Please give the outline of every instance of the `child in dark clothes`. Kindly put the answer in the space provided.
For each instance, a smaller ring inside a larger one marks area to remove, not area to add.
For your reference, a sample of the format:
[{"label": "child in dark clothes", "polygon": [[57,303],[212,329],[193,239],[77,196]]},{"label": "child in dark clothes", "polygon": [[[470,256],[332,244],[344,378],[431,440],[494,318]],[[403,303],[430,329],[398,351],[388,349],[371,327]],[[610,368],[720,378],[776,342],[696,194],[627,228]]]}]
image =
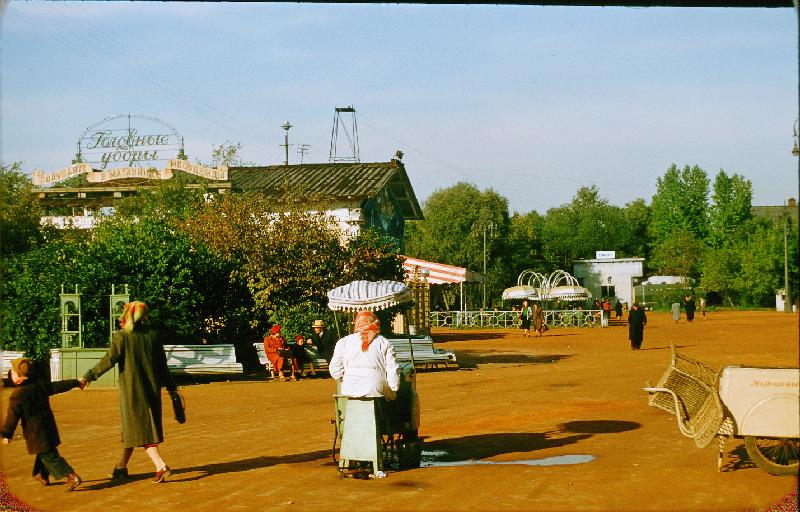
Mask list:
[{"label": "child in dark clothes", "polygon": [[57,480],[66,477],[66,492],[72,491],[83,482],[57,450],[60,440],[56,422],[49,401],[49,396],[82,386],[77,379],[49,382],[37,375],[30,360],[25,358],[19,358],[12,361],[9,379],[15,387],[8,398],[8,408],[1,434],[3,444],[9,444],[21,419],[23,433],[29,453],[36,455],[33,470],[33,477],[44,486],[50,485],[50,474]]}]

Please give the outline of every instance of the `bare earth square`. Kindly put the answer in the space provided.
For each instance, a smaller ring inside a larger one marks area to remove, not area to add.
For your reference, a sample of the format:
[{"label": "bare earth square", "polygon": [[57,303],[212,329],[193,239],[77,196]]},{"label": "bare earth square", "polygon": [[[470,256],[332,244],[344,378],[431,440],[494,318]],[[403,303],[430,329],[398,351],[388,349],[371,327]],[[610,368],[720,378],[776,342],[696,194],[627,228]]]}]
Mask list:
[{"label": "bare earth square", "polygon": [[[221,510],[564,510],[631,511],[770,510],[797,488],[797,478],[772,476],[752,465],[740,439],[729,440],[721,473],[716,468],[716,443],[702,450],[680,434],[673,416],[647,406],[646,381],[656,382],[669,363],[671,340],[681,352],[716,368],[728,365],[798,367],[798,315],[767,311],[712,312],[704,319],[674,324],[668,313],[649,313],[642,351],[630,351],[626,327],[550,330],[542,338],[523,338],[518,330],[433,330],[437,346],[455,351],[463,368],[457,371],[425,371],[417,375],[425,453],[446,455],[442,461],[474,463],[435,466],[389,473],[387,479],[364,480],[340,479],[332,461],[334,381],[318,378],[286,383],[262,381],[262,377],[186,385],[181,389],[187,404],[187,422],[181,425],[165,416],[166,439],[161,451],[174,472],[165,484],[152,485],[153,465],[139,448],[129,466],[131,477],[122,483],[108,478],[120,451],[117,390],[92,389],[68,392],[51,398],[63,443],[59,450],[85,481],[74,493],[64,493],[62,482],[43,489],[30,475],[33,457],[27,454],[19,429],[13,443],[2,447],[2,468],[7,487],[19,500],[38,510],[65,512],[91,510],[139,511],[152,510],[216,511]],[[527,465],[519,461],[551,460],[553,465]],[[788,507],[781,510],[796,510],[796,496]],[[166,392],[162,403],[169,408]]]}]

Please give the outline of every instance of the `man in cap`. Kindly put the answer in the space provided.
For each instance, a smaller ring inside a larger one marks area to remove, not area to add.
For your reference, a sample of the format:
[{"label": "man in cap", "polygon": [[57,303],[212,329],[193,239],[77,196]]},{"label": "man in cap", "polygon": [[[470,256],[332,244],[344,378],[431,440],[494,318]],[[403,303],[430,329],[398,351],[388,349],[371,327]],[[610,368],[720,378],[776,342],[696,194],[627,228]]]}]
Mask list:
[{"label": "man in cap", "polygon": [[336,343],[335,335],[327,330],[324,321],[320,319],[316,319],[312,325],[313,332],[310,338],[310,344],[316,347],[321,356],[327,361],[330,362]]}]

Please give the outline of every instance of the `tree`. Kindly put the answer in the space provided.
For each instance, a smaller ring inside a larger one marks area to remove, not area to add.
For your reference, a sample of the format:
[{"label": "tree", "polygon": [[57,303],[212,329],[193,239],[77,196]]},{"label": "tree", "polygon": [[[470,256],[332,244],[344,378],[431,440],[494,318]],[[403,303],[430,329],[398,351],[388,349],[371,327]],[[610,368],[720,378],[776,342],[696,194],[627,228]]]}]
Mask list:
[{"label": "tree", "polygon": [[242,143],[234,143],[230,141],[225,141],[222,143],[212,147],[210,162],[205,162],[199,159],[196,160],[197,163],[204,166],[213,168],[223,166],[233,167],[244,166],[254,166],[254,162],[245,162],[241,155],[243,147]]},{"label": "tree", "polygon": [[686,165],[681,171],[673,164],[664,175],[657,180],[657,190],[652,200],[652,205],[650,227],[651,243],[652,247],[663,245],[664,240],[672,236],[673,231],[680,230],[691,234],[698,240],[705,240],[707,233],[708,187],[709,181],[705,172],[697,166],[690,168]]},{"label": "tree", "polygon": [[[425,220],[413,222],[407,231],[406,252],[410,256],[466,268],[483,272],[483,261],[486,256],[488,274],[494,278],[497,274],[490,270],[503,265],[494,255],[502,253],[501,247],[507,235],[509,219],[507,199],[501,196],[491,189],[481,191],[473,184],[461,182],[451,187],[435,191],[422,206]],[[487,297],[495,296],[504,284],[492,279],[486,286]],[[483,290],[467,290],[473,301],[481,302],[478,298]],[[486,242],[484,250],[484,234]]]},{"label": "tree", "polygon": [[623,212],[628,228],[630,236],[628,244],[624,251],[628,255],[632,257],[642,257],[647,259],[649,255],[649,241],[647,229],[650,222],[651,210],[649,206],[645,203],[644,199],[638,198],[625,205]]},{"label": "tree", "polygon": [[706,291],[719,294],[722,301],[734,307],[734,299],[738,298],[737,283],[741,268],[739,248],[726,246],[718,248],[709,247],[704,250],[700,271],[702,276],[700,284]]},{"label": "tree", "polygon": [[564,270],[570,270],[574,259],[593,258],[597,250],[615,250],[624,253],[629,244],[630,230],[622,209],[608,204],[607,200],[600,198],[597,186],[580,188],[570,203],[548,210],[545,216],[542,231],[546,258],[557,268]]},{"label": "tree", "polygon": [[548,273],[554,270],[551,263],[545,259],[544,242],[542,233],[544,220],[542,216],[534,211],[523,215],[516,213],[511,217],[509,229],[502,256],[503,267],[507,270],[502,280],[507,287],[515,285],[518,275],[528,269],[534,269],[542,273]]},{"label": "tree", "polygon": [[[784,287],[784,222],[769,219],[755,218],[748,227],[749,235],[739,250],[741,261],[741,271],[737,277],[736,284],[742,305],[763,306],[774,306],[776,291]],[[797,291],[797,230],[790,227],[788,231],[790,286]]]},{"label": "tree", "polygon": [[15,162],[8,165],[3,164],[0,168],[0,241],[2,252],[5,257],[24,252],[37,245],[43,241],[45,228],[40,226],[40,218],[43,212],[38,202],[31,193],[32,185],[31,180],[21,171],[21,162]]},{"label": "tree", "polygon": [[743,236],[742,229],[752,217],[752,183],[739,174],[735,174],[730,177],[721,169],[714,180],[712,198],[714,203],[709,209],[708,234],[709,245],[717,248],[732,245]]},{"label": "tree", "polygon": [[692,232],[681,229],[676,229],[654,247],[651,253],[651,264],[660,274],[675,275],[687,278],[693,278],[697,275],[703,249],[703,245]]},{"label": "tree", "polygon": [[404,277],[403,260],[397,252],[395,240],[375,228],[367,228],[359,231],[356,236],[348,241],[345,249],[343,274],[342,279],[345,283],[356,280],[369,280],[373,281],[386,280],[403,281]]},{"label": "tree", "polygon": [[66,289],[71,291],[75,283],[72,277],[76,273],[75,264],[86,250],[86,241],[78,237],[63,236],[24,252],[3,258],[4,279],[2,284],[3,299],[0,303],[3,321],[0,325],[0,335],[5,349],[20,350],[33,359],[42,360],[48,358],[50,349],[60,346],[58,334],[60,330],[59,294],[62,284],[66,284]]}]

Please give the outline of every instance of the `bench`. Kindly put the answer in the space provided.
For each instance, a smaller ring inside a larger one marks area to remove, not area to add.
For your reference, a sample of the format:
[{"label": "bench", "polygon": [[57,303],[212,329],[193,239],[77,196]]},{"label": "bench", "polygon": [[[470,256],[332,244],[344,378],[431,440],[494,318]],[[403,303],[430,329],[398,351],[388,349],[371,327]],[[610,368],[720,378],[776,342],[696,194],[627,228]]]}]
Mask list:
[{"label": "bench", "polygon": [[23,352],[19,351],[2,351],[2,359],[0,362],[0,377],[5,378],[8,372],[11,368],[11,362],[16,359],[23,357]]},{"label": "bench", "polygon": [[413,359],[415,368],[419,369],[438,368],[443,367],[445,370],[452,367],[457,368],[459,367],[455,354],[451,351],[434,348],[431,336],[410,336],[408,337],[392,337],[388,339],[395,349],[395,355],[399,363],[411,362],[412,358],[412,347],[413,349]]},{"label": "bench", "polygon": [[[275,372],[271,362],[267,358],[263,342],[255,342],[253,344],[260,362],[269,373]],[[322,357],[312,358],[310,363],[313,364],[315,372],[322,371],[328,371],[328,361]]]},{"label": "bench", "polygon": [[172,374],[210,374],[243,373],[243,365],[237,362],[233,344],[216,344],[214,345],[164,345],[167,361],[167,366]]}]

